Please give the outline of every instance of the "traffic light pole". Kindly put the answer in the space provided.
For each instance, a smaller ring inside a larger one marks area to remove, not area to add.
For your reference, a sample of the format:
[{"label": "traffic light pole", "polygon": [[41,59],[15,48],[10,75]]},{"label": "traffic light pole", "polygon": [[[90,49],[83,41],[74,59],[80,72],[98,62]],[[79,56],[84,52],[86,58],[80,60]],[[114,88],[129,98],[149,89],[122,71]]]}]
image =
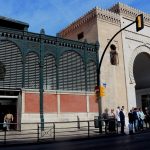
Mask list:
[{"label": "traffic light pole", "polygon": [[[105,53],[108,47],[112,41],[120,32],[124,30],[128,27],[137,22],[135,21],[133,21],[133,22],[126,26],[120,30],[110,39],[103,52],[99,63],[97,74],[97,86],[100,87],[100,72],[101,66],[104,56]],[[102,121],[101,123],[102,115],[102,99],[99,93],[98,107],[99,111],[99,132],[102,133]],[[99,92],[101,92],[100,90]]]}]

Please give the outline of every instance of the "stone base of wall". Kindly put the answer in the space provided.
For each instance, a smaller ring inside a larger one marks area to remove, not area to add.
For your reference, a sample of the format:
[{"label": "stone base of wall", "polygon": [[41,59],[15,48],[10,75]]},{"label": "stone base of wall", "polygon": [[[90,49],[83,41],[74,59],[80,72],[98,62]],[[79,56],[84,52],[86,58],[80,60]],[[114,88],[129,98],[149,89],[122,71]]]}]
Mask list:
[{"label": "stone base of wall", "polygon": [[[53,113],[54,114],[47,113],[45,114],[44,115],[44,122],[61,122],[74,121],[78,121],[78,117],[80,121],[90,120],[94,120],[94,116],[98,116],[98,113],[63,113],[59,114]],[[40,123],[41,119],[40,121],[40,114],[34,114],[28,113],[24,113],[23,115],[22,113],[21,122],[22,123]]]}]

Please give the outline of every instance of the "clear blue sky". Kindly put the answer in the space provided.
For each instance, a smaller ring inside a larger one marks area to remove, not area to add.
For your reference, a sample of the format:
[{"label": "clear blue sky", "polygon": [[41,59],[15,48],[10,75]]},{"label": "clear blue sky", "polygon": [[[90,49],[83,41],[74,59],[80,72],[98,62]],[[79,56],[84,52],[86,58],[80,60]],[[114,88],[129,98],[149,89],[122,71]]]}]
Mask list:
[{"label": "clear blue sky", "polygon": [[0,0],[0,16],[3,16],[18,20],[25,22],[29,24],[29,31],[39,33],[41,28],[45,29],[46,34],[50,35],[55,36],[57,32],[64,28],[71,23],[81,16],[85,14],[88,11],[97,6],[101,8],[106,9],[110,7],[119,1],[126,4],[130,6],[141,10],[147,13],[150,13],[150,0]]}]

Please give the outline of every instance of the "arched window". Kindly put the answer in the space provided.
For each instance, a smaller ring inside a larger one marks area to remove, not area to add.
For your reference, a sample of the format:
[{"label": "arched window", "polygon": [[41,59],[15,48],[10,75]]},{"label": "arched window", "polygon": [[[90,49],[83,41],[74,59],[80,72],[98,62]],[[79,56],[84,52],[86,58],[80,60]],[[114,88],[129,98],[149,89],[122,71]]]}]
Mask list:
[{"label": "arched window", "polygon": [[96,63],[94,61],[90,61],[87,65],[87,91],[93,91],[95,88],[97,80],[97,72],[95,71],[97,71],[96,67]]},{"label": "arched window", "polygon": [[59,87],[59,89],[66,90],[77,90],[81,91],[85,90],[85,69],[84,64],[82,60],[80,55],[77,53],[73,51],[67,51],[60,57],[58,69]]},{"label": "arched window", "polygon": [[44,58],[44,62],[43,77],[44,82],[43,84],[43,88],[47,90],[56,90],[56,69],[55,60],[53,56],[51,55],[49,55]]},{"label": "arched window", "polygon": [[10,41],[6,40],[1,40],[0,43],[0,76],[0,87],[10,88],[21,88],[22,86],[22,57],[20,49],[16,46],[16,44]]},{"label": "arched window", "polygon": [[36,53],[32,52],[29,52],[27,56],[26,55],[25,68],[25,88],[34,89],[38,89],[39,87],[39,59]]}]

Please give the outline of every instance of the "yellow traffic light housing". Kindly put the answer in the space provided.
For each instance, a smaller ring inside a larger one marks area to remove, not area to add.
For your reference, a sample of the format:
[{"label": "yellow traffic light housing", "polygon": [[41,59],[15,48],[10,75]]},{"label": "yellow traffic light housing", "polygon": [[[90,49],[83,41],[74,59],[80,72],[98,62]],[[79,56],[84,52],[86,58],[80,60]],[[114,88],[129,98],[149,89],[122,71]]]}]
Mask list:
[{"label": "yellow traffic light housing", "polygon": [[100,86],[100,95],[101,97],[105,96],[105,87],[104,86]]},{"label": "yellow traffic light housing", "polygon": [[144,28],[144,23],[143,14],[141,14],[137,16],[136,19],[136,30],[137,32]]},{"label": "yellow traffic light housing", "polygon": [[95,89],[95,96],[97,101],[100,99],[98,98],[105,96],[105,87],[103,86],[99,86],[101,87],[96,86]]}]

